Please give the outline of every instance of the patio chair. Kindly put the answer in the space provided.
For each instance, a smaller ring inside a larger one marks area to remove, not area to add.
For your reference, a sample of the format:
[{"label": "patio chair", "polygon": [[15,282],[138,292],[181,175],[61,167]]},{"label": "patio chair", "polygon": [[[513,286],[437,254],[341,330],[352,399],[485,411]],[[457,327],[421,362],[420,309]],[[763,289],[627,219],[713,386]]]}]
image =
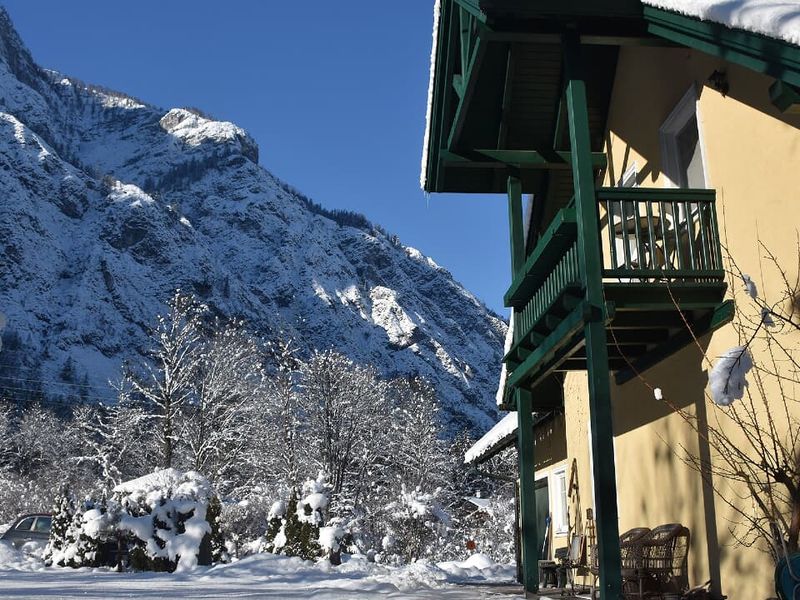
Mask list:
[{"label": "patio chair", "polygon": [[[648,527],[639,527],[628,530],[619,537],[620,545],[621,561],[623,580],[633,580],[637,575],[637,571],[641,566],[643,560],[641,546],[640,542],[649,535],[651,531]],[[591,596],[593,600],[596,597],[598,590],[597,584],[599,579],[599,561],[597,544],[591,546],[590,551],[589,571],[593,576],[592,591]]]},{"label": "patio chair", "polygon": [[657,587],[657,592],[661,594],[667,593],[678,594],[685,592],[688,588],[688,580],[687,563],[690,534],[689,529],[680,524],[673,523],[659,526],[653,529],[647,537],[641,541],[642,559],[642,570],[644,575],[654,581]]}]

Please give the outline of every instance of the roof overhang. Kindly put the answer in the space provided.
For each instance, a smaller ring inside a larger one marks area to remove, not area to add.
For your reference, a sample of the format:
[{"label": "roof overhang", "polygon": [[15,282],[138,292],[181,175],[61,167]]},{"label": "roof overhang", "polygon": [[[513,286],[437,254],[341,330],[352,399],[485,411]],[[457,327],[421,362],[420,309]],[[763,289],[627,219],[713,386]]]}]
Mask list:
[{"label": "roof overhang", "polygon": [[[465,453],[464,462],[475,466],[488,461],[507,449],[516,446],[518,422],[518,415],[514,413],[509,413],[487,432]],[[554,412],[541,412],[534,414],[533,428],[553,417]]]},{"label": "roof overhang", "polygon": [[[626,43],[652,43],[642,20],[640,0],[596,0],[592,2],[561,0],[442,0],[436,4],[435,47],[432,54],[428,120],[421,183],[427,192],[495,193],[505,191],[505,181],[510,171],[520,177],[526,193],[542,193],[547,171],[561,171],[568,179],[570,166],[564,143],[557,139],[565,124],[560,118],[563,87],[562,35],[569,28],[578,27],[583,43],[595,46],[587,55],[596,90],[599,113],[605,113],[615,65],[617,47]],[[601,134],[594,145],[602,146]]]},{"label": "roof overhang", "polygon": [[602,151],[602,140],[618,47],[626,45],[662,45],[690,47],[768,75],[778,80],[771,93],[779,106],[792,106],[800,97],[800,47],[788,42],[642,4],[640,0],[438,0],[435,42],[432,52],[429,104],[421,178],[422,187],[426,192],[503,193],[509,173],[521,178],[524,192],[549,199],[554,187],[569,195],[569,166],[564,155],[553,150],[566,150],[561,101],[563,78],[561,40],[565,30],[577,30],[583,45],[592,47],[583,57],[588,63],[587,90],[593,119],[593,151]]}]

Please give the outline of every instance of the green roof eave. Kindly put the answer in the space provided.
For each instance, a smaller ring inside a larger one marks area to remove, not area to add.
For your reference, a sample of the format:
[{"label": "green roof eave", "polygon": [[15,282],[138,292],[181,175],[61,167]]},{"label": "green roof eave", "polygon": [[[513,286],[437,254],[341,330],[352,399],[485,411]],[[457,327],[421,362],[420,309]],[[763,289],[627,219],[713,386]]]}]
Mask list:
[{"label": "green roof eave", "polygon": [[785,41],[738,29],[732,29],[724,25],[652,7],[645,6],[643,13],[649,33],[683,46],[689,47],[767,75],[794,86],[800,86],[800,47]]}]

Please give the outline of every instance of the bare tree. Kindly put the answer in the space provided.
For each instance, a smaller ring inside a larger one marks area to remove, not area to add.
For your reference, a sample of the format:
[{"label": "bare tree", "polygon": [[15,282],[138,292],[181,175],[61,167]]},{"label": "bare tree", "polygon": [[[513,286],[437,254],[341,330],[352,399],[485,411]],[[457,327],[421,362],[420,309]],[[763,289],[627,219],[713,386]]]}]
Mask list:
[{"label": "bare tree", "polygon": [[[733,282],[737,309],[733,324],[740,343],[719,357],[709,357],[701,343],[695,338],[695,345],[709,368],[709,390],[705,397],[714,407],[708,414],[707,422],[663,396],[657,385],[639,373],[641,380],[693,429],[711,451],[705,458],[683,446],[673,449],[682,460],[704,476],[719,498],[737,517],[729,522],[729,532],[740,545],[768,551],[776,561],[786,553],[798,552],[800,532],[800,398],[797,394],[800,373],[800,263],[793,281],[776,256],[759,240],[761,276],[763,282],[765,269],[779,282],[779,290],[771,300],[759,296],[755,280],[740,269],[733,258],[728,257],[728,274]],[[800,262],[800,243],[797,256]]]},{"label": "bare tree", "polygon": [[335,351],[315,353],[302,369],[302,379],[301,406],[304,411],[307,425],[305,432],[311,464],[324,471],[328,476],[333,498],[342,501],[341,494],[349,484],[353,483],[352,476],[359,456],[363,453],[366,433],[374,429],[386,426],[384,383],[379,379],[373,369],[359,365]]},{"label": "bare tree", "polygon": [[207,309],[192,297],[177,290],[168,303],[168,314],[159,317],[153,335],[155,346],[152,352],[153,365],[145,365],[144,375],[131,372],[125,374],[133,392],[137,393],[154,408],[154,415],[158,422],[158,440],[161,450],[161,467],[172,467],[174,463],[174,452],[179,430],[177,423],[184,405],[192,398],[202,356],[201,351],[202,332],[201,319]]},{"label": "bare tree", "polygon": [[272,371],[265,381],[256,407],[258,430],[254,432],[252,463],[265,479],[282,481],[288,488],[299,488],[301,482],[301,452],[299,436],[302,425],[299,392],[298,387],[301,363],[297,355],[298,347],[292,338],[282,339],[278,338],[267,346],[272,360]]},{"label": "bare tree", "polygon": [[217,323],[202,353],[196,382],[197,391],[192,400],[184,405],[184,422],[181,438],[187,447],[191,468],[205,474],[217,486],[230,487],[235,478],[237,486],[248,485],[250,476],[244,467],[246,452],[253,441],[251,434],[254,403],[259,396],[265,379],[259,342],[244,330],[242,323],[234,321],[225,325]]}]

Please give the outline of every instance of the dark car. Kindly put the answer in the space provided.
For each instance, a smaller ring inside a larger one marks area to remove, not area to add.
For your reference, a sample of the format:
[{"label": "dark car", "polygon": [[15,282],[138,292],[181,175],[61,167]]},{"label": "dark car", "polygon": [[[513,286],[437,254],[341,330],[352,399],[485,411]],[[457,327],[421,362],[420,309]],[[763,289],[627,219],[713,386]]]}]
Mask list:
[{"label": "dark car", "polygon": [[20,549],[27,544],[31,544],[37,546],[46,544],[49,538],[52,520],[52,516],[44,513],[38,514],[28,514],[20,516],[13,524],[0,538],[2,540],[10,543],[16,548]]}]

